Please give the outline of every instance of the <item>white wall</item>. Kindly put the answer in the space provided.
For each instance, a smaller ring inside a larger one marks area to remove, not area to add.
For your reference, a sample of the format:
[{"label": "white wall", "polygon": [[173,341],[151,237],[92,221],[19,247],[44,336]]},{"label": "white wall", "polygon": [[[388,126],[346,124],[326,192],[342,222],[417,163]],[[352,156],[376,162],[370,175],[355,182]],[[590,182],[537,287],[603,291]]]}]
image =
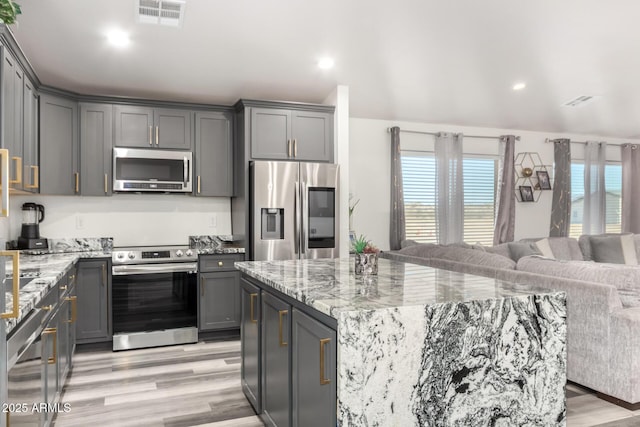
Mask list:
[{"label": "white wall", "polygon": [[16,239],[20,233],[22,204],[26,202],[35,202],[45,206],[46,216],[40,228],[41,236],[48,238],[75,237],[113,237],[115,246],[188,244],[188,235],[222,235],[231,233],[230,202],[228,198],[204,198],[181,195],[125,194],[117,194],[110,197],[40,196],[11,196],[8,239]]},{"label": "white wall", "polygon": [[[628,142],[638,143],[638,140],[624,140],[599,136],[516,130],[407,122],[354,118],[350,119],[350,184],[349,191],[360,201],[354,212],[353,226],[357,234],[364,234],[383,250],[389,250],[390,192],[390,134],[386,131],[389,127],[398,126],[402,129],[429,132],[461,132],[466,135],[477,135],[496,136],[506,134],[513,134],[521,137],[520,141],[516,142],[516,154],[520,152],[538,152],[543,163],[551,170],[553,163],[553,144],[545,143],[545,139],[565,137],[577,141],[593,140],[606,141],[612,144]],[[516,203],[516,218],[515,239],[544,236],[548,236],[552,196],[552,191],[543,191],[538,203]],[[498,141],[491,139],[474,139],[465,137],[464,142],[465,152],[486,153],[498,153]],[[435,137],[428,135],[401,133],[401,148],[432,146]],[[582,146],[572,143],[572,158],[582,159]],[[619,147],[609,146],[608,153],[610,160],[619,160]]]}]

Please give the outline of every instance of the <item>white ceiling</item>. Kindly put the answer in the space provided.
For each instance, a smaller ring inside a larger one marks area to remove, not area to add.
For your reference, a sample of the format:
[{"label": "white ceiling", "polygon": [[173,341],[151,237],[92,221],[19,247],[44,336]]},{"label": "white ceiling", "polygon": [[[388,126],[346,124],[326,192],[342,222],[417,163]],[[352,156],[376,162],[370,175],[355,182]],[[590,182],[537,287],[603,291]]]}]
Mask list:
[{"label": "white ceiling", "polygon": [[[640,139],[640,3],[636,0],[393,0],[188,0],[182,29],[135,23],[135,0],[18,0],[23,12],[13,32],[43,83],[80,93],[125,96],[231,105],[240,98],[321,102],[340,84],[349,86],[351,117],[356,117],[575,133]],[[106,45],[104,33],[111,26],[130,31],[132,44],[123,51]],[[580,95],[597,95],[596,101],[577,107],[563,107],[566,102]],[[335,57],[336,68],[326,71],[316,68],[316,60],[325,54]],[[510,87],[519,80],[528,83],[525,90],[515,93]]]}]

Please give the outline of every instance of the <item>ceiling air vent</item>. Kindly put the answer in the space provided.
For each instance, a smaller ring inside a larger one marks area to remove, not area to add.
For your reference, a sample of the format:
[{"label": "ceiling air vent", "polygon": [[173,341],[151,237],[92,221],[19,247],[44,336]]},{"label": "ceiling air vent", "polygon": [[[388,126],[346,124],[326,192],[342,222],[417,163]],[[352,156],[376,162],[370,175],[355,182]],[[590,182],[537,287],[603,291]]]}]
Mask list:
[{"label": "ceiling air vent", "polygon": [[144,23],[163,25],[175,27],[181,27],[184,16],[185,1],[177,0],[138,0],[137,5],[137,14],[139,22]]},{"label": "ceiling air vent", "polygon": [[586,103],[593,100],[595,97],[593,96],[583,95],[569,101],[564,104],[564,106],[574,107],[585,104]]}]

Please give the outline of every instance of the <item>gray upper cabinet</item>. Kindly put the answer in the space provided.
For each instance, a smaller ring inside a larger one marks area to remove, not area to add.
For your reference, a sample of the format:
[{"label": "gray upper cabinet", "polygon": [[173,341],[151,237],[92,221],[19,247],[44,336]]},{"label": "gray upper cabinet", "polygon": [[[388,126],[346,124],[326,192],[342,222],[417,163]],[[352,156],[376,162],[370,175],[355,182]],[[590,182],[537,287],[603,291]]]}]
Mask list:
[{"label": "gray upper cabinet", "polygon": [[46,94],[41,94],[40,101],[40,189],[42,194],[61,195],[68,195],[79,194],[80,188],[79,153],[78,136],[78,103],[69,99]]},{"label": "gray upper cabinet", "polygon": [[251,112],[251,159],[289,160],[327,162],[333,161],[333,114],[326,112],[252,107]]},{"label": "gray upper cabinet", "polygon": [[38,138],[38,96],[32,82],[25,76],[23,90],[23,161],[23,190],[36,193],[39,191],[39,161]]},{"label": "gray upper cabinet", "polygon": [[196,184],[194,193],[198,196],[212,196],[229,197],[233,195],[233,169],[232,130],[233,121],[231,113],[213,112],[196,112],[195,117],[195,164]]},{"label": "gray upper cabinet", "polygon": [[10,164],[10,183],[11,188],[23,190],[23,176],[22,172],[23,160],[23,95],[24,73],[11,53],[4,47],[2,47],[2,147],[9,150]]},{"label": "gray upper cabinet", "polygon": [[291,338],[291,306],[280,299],[264,291],[262,295],[262,395],[263,420],[267,426],[287,427],[291,425],[291,404],[290,400],[291,390],[291,354],[290,350]]},{"label": "gray upper cabinet", "polygon": [[118,147],[177,149],[190,150],[192,146],[191,130],[192,126],[191,120],[192,112],[187,110],[121,105],[114,105],[115,132],[114,145]]},{"label": "gray upper cabinet", "polygon": [[81,260],[78,266],[76,287],[77,305],[76,339],[80,343],[107,341],[111,338],[110,320],[111,316],[109,311],[110,303],[111,266],[109,260]]},{"label": "gray upper cabinet", "polygon": [[292,413],[293,425],[314,427],[336,426],[336,331],[296,309],[293,309],[292,322]]},{"label": "gray upper cabinet", "polygon": [[111,104],[80,103],[80,136],[81,146],[80,153],[81,177],[80,184],[81,194],[85,196],[102,196],[111,194],[112,182],[111,178],[112,174],[112,112],[113,108]]}]

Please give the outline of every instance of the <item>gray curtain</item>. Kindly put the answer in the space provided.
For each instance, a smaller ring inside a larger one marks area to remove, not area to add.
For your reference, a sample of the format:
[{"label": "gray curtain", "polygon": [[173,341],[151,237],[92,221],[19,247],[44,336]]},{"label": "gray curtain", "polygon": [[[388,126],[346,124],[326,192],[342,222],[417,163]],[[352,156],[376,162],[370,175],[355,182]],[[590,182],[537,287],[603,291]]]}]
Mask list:
[{"label": "gray curtain", "polygon": [[631,144],[625,144],[621,146],[622,169],[622,212],[621,223],[623,232],[640,233],[640,146]]},{"label": "gray curtain", "polygon": [[582,234],[600,234],[605,232],[605,211],[606,203],[605,182],[606,146],[606,142],[587,142],[585,149],[584,180],[584,194],[583,215]]},{"label": "gray curtain", "polygon": [[436,178],[437,184],[437,196],[436,225],[439,244],[459,243],[463,241],[463,228],[464,212],[462,162],[462,134],[440,133],[435,138],[435,151],[437,174]]},{"label": "gray curtain", "polygon": [[515,147],[515,141],[516,139],[514,135],[506,135],[500,137],[500,163],[496,201],[497,199],[493,244],[496,245],[507,242],[511,242],[514,238],[515,220],[515,177],[514,173]]},{"label": "gray curtain", "polygon": [[403,188],[401,158],[400,145],[400,127],[391,127],[391,206],[390,229],[390,250],[397,250],[401,248],[401,242],[406,239],[405,224],[405,217]]},{"label": "gray curtain", "polygon": [[570,139],[558,139],[554,141],[554,183],[552,203],[551,219],[549,236],[554,237],[567,237],[569,232],[571,209],[571,160]]}]

